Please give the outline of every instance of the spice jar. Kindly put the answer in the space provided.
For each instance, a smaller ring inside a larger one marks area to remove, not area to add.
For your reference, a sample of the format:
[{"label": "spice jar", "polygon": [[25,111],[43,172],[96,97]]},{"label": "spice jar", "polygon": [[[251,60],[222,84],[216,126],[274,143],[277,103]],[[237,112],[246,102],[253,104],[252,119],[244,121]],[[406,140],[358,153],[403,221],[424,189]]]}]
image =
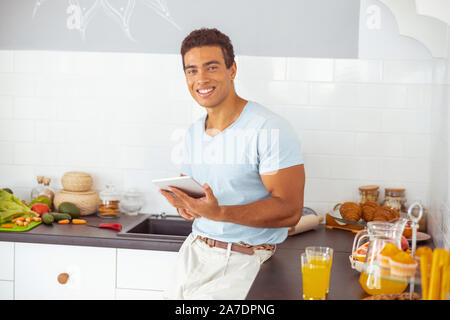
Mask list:
[{"label": "spice jar", "polygon": [[52,204],[54,199],[55,194],[54,190],[50,186],[51,179],[46,177],[43,180],[44,187],[42,191],[39,194],[39,196],[44,196],[48,197],[51,201]]},{"label": "spice jar", "polygon": [[100,199],[99,204],[97,215],[103,218],[112,218],[120,216],[119,206],[120,200],[120,195],[116,191],[114,185],[110,184],[106,184],[105,190],[101,191],[99,194]]},{"label": "spice jar", "polygon": [[373,185],[366,185],[368,186],[363,186],[359,187],[360,199],[360,204],[362,204],[368,201],[372,201],[377,202],[379,194],[379,186]]},{"label": "spice jar", "polygon": [[407,211],[406,206],[405,189],[401,188],[385,188],[385,196],[383,201],[383,205],[385,206],[389,206],[390,207],[398,210],[398,212],[405,212]]}]

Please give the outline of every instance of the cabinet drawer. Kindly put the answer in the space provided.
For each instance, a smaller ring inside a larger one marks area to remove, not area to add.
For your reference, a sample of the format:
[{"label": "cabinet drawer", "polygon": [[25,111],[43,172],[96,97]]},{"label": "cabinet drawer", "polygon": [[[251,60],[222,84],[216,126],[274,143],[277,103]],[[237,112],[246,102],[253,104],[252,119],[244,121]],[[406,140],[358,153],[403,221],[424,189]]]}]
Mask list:
[{"label": "cabinet drawer", "polygon": [[13,280],[14,276],[14,242],[0,242],[0,280]]},{"label": "cabinet drawer", "polygon": [[162,300],[163,298],[163,291],[149,290],[144,290],[124,289],[116,289],[116,299],[119,300]]},{"label": "cabinet drawer", "polygon": [[[116,249],[78,246],[37,244],[25,243],[16,243],[15,250],[15,299],[114,299],[115,293],[115,275]],[[62,274],[68,274],[67,283],[60,283]]]},{"label": "cabinet drawer", "polygon": [[118,249],[117,258],[117,287],[127,289],[142,289],[163,291],[165,290],[173,271],[174,266],[179,252],[154,251],[150,250],[122,249]]},{"label": "cabinet drawer", "polygon": [[13,281],[1,281],[0,279],[0,300],[13,300],[14,298],[14,286]]}]

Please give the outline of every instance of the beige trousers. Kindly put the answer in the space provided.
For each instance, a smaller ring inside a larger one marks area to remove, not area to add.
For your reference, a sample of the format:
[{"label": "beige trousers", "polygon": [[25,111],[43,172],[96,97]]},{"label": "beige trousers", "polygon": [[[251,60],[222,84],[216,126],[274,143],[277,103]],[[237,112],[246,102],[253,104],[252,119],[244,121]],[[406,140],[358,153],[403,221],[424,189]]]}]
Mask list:
[{"label": "beige trousers", "polygon": [[214,247],[210,247],[191,233],[187,238],[180,249],[176,266],[174,268],[174,274],[164,295],[164,299],[189,300],[206,300],[210,299],[221,300],[244,300],[262,264],[273,255],[274,251],[264,250],[256,250],[252,256],[229,250],[231,243],[227,249]]}]

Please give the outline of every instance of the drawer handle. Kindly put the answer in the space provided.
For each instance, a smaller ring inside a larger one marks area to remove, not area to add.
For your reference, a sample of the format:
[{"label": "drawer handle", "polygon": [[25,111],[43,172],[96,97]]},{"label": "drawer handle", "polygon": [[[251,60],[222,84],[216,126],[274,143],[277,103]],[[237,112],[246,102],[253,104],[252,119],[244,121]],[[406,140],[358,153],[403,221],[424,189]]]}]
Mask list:
[{"label": "drawer handle", "polygon": [[67,282],[69,278],[69,274],[67,273],[62,273],[58,275],[57,279],[60,284],[66,284],[66,282]]}]

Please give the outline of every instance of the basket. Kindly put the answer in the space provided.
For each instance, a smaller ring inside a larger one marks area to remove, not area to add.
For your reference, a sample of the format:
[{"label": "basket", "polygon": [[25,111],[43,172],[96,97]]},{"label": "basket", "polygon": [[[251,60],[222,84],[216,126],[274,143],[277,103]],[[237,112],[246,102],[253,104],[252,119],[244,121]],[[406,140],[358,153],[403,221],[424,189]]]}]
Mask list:
[{"label": "basket", "polygon": [[61,180],[62,186],[65,191],[80,192],[85,192],[90,191],[93,185],[93,180],[90,174],[88,173],[76,171],[72,171],[70,172],[66,172],[63,176]]},{"label": "basket", "polygon": [[99,202],[99,196],[97,190],[91,190],[83,192],[76,192],[61,190],[55,196],[54,201],[54,205],[57,209],[62,202],[70,202],[77,206],[80,210],[82,216],[91,214],[96,213],[98,208]]}]

